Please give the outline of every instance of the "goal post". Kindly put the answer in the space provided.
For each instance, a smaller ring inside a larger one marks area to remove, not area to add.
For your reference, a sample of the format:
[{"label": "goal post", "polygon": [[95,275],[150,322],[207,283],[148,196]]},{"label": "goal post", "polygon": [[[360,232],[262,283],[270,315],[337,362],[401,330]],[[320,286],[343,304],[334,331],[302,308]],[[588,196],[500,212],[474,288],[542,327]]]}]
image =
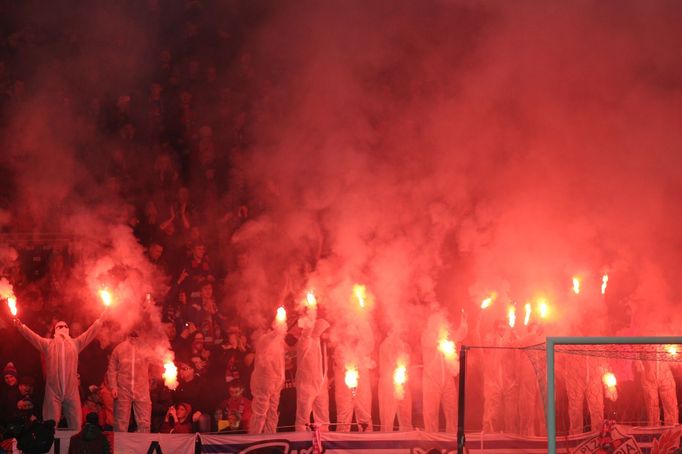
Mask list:
[{"label": "goal post", "polygon": [[[577,346],[622,345],[678,345],[682,344],[682,337],[546,337],[546,375],[547,379],[546,394],[546,422],[548,449],[548,453],[552,454],[556,454],[556,401],[555,382],[556,378],[555,369],[555,347],[564,345],[567,346],[573,345]],[[643,352],[634,353],[638,356]]]}]

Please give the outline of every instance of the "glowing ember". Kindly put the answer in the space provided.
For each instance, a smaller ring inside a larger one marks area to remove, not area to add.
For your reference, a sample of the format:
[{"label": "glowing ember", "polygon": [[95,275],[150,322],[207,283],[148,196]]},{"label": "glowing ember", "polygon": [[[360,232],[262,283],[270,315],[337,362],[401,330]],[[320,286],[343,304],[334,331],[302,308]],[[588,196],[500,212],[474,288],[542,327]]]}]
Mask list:
[{"label": "glowing ember", "polygon": [[16,317],[17,313],[16,297],[12,296],[8,296],[7,299],[7,304],[13,317]]},{"label": "glowing ember", "polygon": [[572,287],[573,291],[575,294],[579,294],[581,289],[581,282],[579,278],[577,277],[573,277],[572,282]]},{"label": "glowing ember", "polygon": [[604,295],[605,295],[606,290],[609,278],[607,274],[604,274],[602,277],[601,294]]},{"label": "glowing ember", "polygon": [[364,285],[356,284],[353,287],[353,293],[358,302],[359,306],[364,309],[366,302],[366,288]]},{"label": "glowing ember", "polygon": [[112,301],[112,297],[110,292],[106,289],[100,289],[99,291],[99,295],[104,305],[108,307],[111,303]]},{"label": "glowing ember", "polygon": [[403,400],[405,391],[404,386],[407,381],[407,370],[405,365],[399,362],[396,367],[393,374],[394,390],[396,398]]},{"label": "glowing ember", "polygon": [[174,391],[178,386],[177,375],[177,368],[172,361],[169,360],[164,363],[164,371],[163,375],[165,386]]},{"label": "glowing ember", "polygon": [[607,388],[611,388],[616,387],[617,383],[617,381],[615,376],[612,372],[608,372],[603,375],[602,379],[604,384]]},{"label": "glowing ember", "polygon": [[530,303],[526,303],[524,306],[525,313],[524,320],[524,325],[527,326],[529,322],[531,314],[532,308],[531,310],[531,305]]},{"label": "glowing ember", "polygon": [[482,308],[480,309],[485,309],[491,306],[492,304],[495,300],[497,295],[494,293],[490,296],[488,297],[483,300],[480,307]]},{"label": "glowing ember", "polygon": [[352,390],[355,390],[358,386],[359,373],[355,365],[347,365],[345,374],[344,381],[347,387]]},{"label": "glowing ember", "polygon": [[284,307],[281,306],[277,308],[276,317],[276,321],[281,324],[286,323],[287,319],[287,315],[286,310]]},{"label": "glowing ember", "polygon": [[317,301],[313,291],[308,291],[306,295],[306,303],[309,308],[316,308],[317,304]]},{"label": "glowing ember", "polygon": [[672,356],[672,357],[676,357],[678,353],[678,349],[676,345],[667,345],[665,348],[666,352]]},{"label": "glowing ember", "polygon": [[508,319],[508,323],[511,328],[515,328],[516,318],[516,306],[512,305],[508,307],[507,313]]}]

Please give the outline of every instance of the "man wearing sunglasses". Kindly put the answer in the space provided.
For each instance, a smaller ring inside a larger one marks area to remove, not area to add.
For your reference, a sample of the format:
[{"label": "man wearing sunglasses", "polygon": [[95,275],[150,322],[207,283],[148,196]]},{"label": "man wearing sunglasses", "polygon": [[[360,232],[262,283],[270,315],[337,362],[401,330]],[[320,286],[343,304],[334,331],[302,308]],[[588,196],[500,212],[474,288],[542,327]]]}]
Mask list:
[{"label": "man wearing sunglasses", "polygon": [[21,322],[18,318],[14,318],[14,324],[22,335],[37,349],[44,355],[46,379],[43,412],[43,420],[53,420],[58,424],[61,418],[62,410],[67,422],[68,428],[72,430],[80,430],[82,421],[81,403],[79,394],[77,370],[78,366],[78,355],[96,336],[102,324],[105,309],[101,316],[82,334],[75,338],[70,337],[68,324],[63,321],[57,322],[54,327],[54,338],[41,337]]}]

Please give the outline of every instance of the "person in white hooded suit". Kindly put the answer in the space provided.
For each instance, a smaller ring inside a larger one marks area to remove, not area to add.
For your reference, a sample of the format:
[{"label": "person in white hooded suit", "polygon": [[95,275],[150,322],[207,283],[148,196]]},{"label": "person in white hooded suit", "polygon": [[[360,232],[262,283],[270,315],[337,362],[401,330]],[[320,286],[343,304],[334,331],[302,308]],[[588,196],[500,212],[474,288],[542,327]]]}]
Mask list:
[{"label": "person in white hooded suit", "polygon": [[145,433],[150,432],[152,402],[151,401],[149,385],[149,371],[154,359],[150,356],[150,349],[141,344],[136,330],[131,330],[126,339],[114,348],[110,357],[107,372],[107,379],[114,401],[114,417],[115,421],[114,430],[118,432],[127,432],[130,420],[131,407],[134,413],[138,432]]},{"label": "person in white hooded suit", "polygon": [[78,365],[78,355],[88,344],[94,340],[102,324],[103,313],[86,331],[76,338],[70,337],[68,325],[64,321],[60,321],[55,324],[53,338],[45,338],[37,334],[21,322],[18,318],[14,318],[15,325],[23,337],[44,355],[46,379],[43,412],[43,420],[54,420],[57,424],[61,418],[63,412],[70,430],[80,430],[82,423],[82,412],[77,371]]},{"label": "person in white hooded suit", "polygon": [[252,404],[252,415],[249,427],[249,434],[276,433],[279,416],[278,410],[280,395],[285,379],[285,354],[286,350],[285,337],[287,329],[286,324],[275,322],[273,329],[259,337],[255,344],[255,351],[254,370],[251,376],[251,391],[253,395]]},{"label": "person in white hooded suit", "polygon": [[387,336],[379,347],[379,380],[378,389],[379,411],[382,431],[388,432],[393,431],[396,414],[400,431],[412,431],[412,397],[409,383],[395,384],[395,377],[398,367],[402,367],[406,380],[410,362],[410,348],[403,339],[401,333],[394,331]]},{"label": "person in white hooded suit", "polygon": [[[456,349],[468,333],[468,326],[466,317],[463,312],[459,327],[455,332],[447,319],[446,315],[442,309],[435,309],[429,317],[421,337],[422,357],[424,364],[422,380],[424,429],[428,432],[437,432],[439,428],[439,410],[441,406],[445,417],[446,432],[455,433],[457,428],[458,385],[455,380],[459,374],[459,361]],[[453,351],[448,351],[443,348],[443,342],[449,342]]]},{"label": "person in white hooded suit", "polygon": [[305,431],[309,426],[310,418],[312,413],[315,424],[319,424],[320,430],[325,431],[329,429],[329,413],[328,364],[326,344],[321,338],[323,334],[330,326],[326,320],[312,317],[306,317],[299,320],[299,326],[303,329],[297,344],[297,361],[296,384],[297,397],[296,420],[296,431]]}]

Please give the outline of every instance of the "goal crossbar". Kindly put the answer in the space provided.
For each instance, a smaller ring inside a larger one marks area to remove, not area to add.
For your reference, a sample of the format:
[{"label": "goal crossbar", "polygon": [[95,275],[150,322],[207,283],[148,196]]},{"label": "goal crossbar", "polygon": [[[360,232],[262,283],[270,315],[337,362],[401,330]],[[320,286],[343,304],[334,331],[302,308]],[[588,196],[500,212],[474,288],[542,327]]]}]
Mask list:
[{"label": "goal crossbar", "polygon": [[682,344],[682,337],[546,337],[546,361],[547,383],[546,416],[547,428],[548,454],[556,454],[555,398],[555,346],[560,345],[591,345],[606,344],[610,345],[621,344]]}]

